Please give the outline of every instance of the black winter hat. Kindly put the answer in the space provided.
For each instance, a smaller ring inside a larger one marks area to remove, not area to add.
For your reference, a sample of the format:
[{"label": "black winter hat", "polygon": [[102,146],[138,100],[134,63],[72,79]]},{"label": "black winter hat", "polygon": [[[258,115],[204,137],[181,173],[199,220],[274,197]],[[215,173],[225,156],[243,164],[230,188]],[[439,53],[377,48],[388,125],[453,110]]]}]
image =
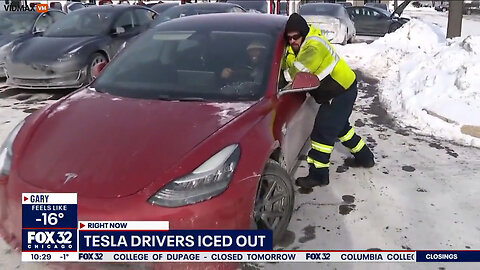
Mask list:
[{"label": "black winter hat", "polygon": [[284,36],[286,40],[287,38],[287,33],[294,31],[298,31],[303,38],[305,39],[309,31],[309,27],[306,21],[302,16],[297,13],[292,13],[294,14],[291,14],[286,24],[285,29]]}]

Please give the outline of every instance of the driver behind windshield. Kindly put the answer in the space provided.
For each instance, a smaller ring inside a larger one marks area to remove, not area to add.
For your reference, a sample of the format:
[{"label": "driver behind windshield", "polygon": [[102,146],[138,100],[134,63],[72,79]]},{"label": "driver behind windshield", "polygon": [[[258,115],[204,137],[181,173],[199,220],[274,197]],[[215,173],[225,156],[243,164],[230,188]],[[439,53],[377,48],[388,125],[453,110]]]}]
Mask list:
[{"label": "driver behind windshield", "polygon": [[251,81],[260,83],[262,79],[265,59],[266,50],[266,46],[262,43],[258,41],[253,41],[246,48],[248,56],[248,62],[246,65],[235,68],[236,67],[227,67],[222,70],[221,74],[221,78],[227,82],[238,81]]}]

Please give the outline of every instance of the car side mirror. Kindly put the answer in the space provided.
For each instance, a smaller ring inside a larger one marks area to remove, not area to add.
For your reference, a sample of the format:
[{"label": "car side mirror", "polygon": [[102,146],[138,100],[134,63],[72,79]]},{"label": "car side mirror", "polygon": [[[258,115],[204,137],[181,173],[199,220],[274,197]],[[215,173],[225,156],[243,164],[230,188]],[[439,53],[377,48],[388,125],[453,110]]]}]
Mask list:
[{"label": "car side mirror", "polygon": [[123,33],[125,33],[125,31],[126,31],[124,27],[116,27],[116,28],[112,30],[112,34],[115,35],[119,35]]},{"label": "car side mirror", "polygon": [[287,93],[293,93],[309,91],[316,89],[320,86],[320,81],[317,76],[307,72],[301,72],[297,73],[292,83],[288,84],[286,87],[282,88],[279,94],[280,96]]},{"label": "car side mirror", "polygon": [[45,30],[40,30],[34,29],[32,33],[33,33],[34,36],[42,36]]},{"label": "car side mirror", "polygon": [[107,62],[102,62],[100,63],[94,67],[93,72],[93,74],[92,74],[94,78],[97,78],[101,73],[107,64]]}]

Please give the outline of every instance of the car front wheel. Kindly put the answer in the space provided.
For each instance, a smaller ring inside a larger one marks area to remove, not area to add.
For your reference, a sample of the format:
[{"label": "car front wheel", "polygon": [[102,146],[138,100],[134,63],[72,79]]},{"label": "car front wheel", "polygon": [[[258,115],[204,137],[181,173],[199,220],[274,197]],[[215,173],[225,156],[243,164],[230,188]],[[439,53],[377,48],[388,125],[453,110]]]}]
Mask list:
[{"label": "car front wheel", "polygon": [[88,83],[91,83],[95,78],[94,73],[95,67],[101,63],[108,62],[108,59],[102,54],[100,53],[96,53],[92,55],[89,60],[89,65],[87,69],[87,75]]},{"label": "car front wheel", "polygon": [[293,212],[294,198],[294,191],[291,178],[284,168],[283,169],[277,161],[269,160],[266,165],[261,177],[256,196],[253,216],[257,229],[265,229],[272,230],[273,234],[273,243],[274,245],[279,242],[286,230],[290,221]]}]

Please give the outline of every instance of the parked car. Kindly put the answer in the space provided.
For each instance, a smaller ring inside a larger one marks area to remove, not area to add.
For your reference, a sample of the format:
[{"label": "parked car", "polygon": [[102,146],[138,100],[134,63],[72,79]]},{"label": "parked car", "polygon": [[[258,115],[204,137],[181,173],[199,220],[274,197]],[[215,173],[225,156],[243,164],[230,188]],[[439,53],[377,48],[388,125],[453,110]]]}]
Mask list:
[{"label": "parked car", "polygon": [[47,29],[55,22],[65,15],[63,12],[55,10],[51,10],[44,13],[40,13],[32,11],[17,11],[13,12],[5,11],[0,11],[0,78],[6,78],[6,72],[4,71],[6,58],[11,52],[13,46],[32,37],[37,36]]},{"label": "parked car", "polygon": [[273,6],[269,8],[269,1],[261,0],[228,0],[225,2],[229,3],[236,4],[240,6],[248,12],[259,13],[265,13],[270,14],[270,11],[274,9],[274,6]]},{"label": "parked car", "polygon": [[449,10],[449,2],[443,2],[435,6],[435,10],[438,11],[445,12]]},{"label": "parked car", "polygon": [[165,3],[160,3],[153,6],[151,8],[157,12],[159,14],[160,14],[171,8],[179,5],[179,3],[177,2],[167,2]]},{"label": "parked car", "polygon": [[391,33],[395,31],[399,28],[404,24],[409,21],[409,19],[400,17],[403,11],[407,5],[412,1],[408,0],[402,2],[392,14],[387,11],[382,9],[372,7],[362,6],[349,7],[347,10],[350,16],[355,24],[357,35],[376,36],[383,36],[387,33]]},{"label": "parked car", "polygon": [[23,88],[77,88],[87,84],[94,79],[92,71],[99,63],[110,61],[128,40],[145,30],[152,24],[155,11],[141,6],[119,5],[102,5],[104,6],[91,7],[75,11],[62,18],[55,23],[41,36],[37,36],[29,39],[15,47],[6,61],[6,67],[8,75],[7,84],[14,87]]},{"label": "parked car", "polygon": [[336,2],[336,3],[341,5],[345,7],[349,7],[353,6],[351,2]]},{"label": "parked car", "polygon": [[479,14],[480,12],[480,1],[473,1],[471,2],[464,2],[463,13],[463,14],[468,15],[475,14]]},{"label": "parked car", "polygon": [[247,12],[240,6],[235,4],[227,3],[194,3],[190,4],[181,5],[169,8],[164,12],[158,15],[154,22],[157,24],[174,19],[187,16],[198,15],[202,14],[225,13],[242,13]]},{"label": "parked car", "polygon": [[324,35],[330,42],[335,43],[347,44],[347,42],[351,42],[356,36],[356,30],[354,24],[346,10],[342,5],[327,3],[309,3],[300,6],[299,13],[301,15],[305,18],[308,23],[320,29]]},{"label": "parked car", "polygon": [[[284,55],[283,31],[287,20],[286,16],[255,14],[211,14],[180,18],[163,23],[143,34],[120,53],[92,84],[30,115],[9,134],[0,155],[5,157],[0,164],[0,211],[2,218],[0,229],[7,241],[14,246],[21,243],[21,192],[74,192],[78,194],[78,220],[168,220],[170,229],[272,229],[274,242],[280,240],[288,225],[293,211],[294,196],[292,175],[303,147],[307,142],[318,106],[313,99],[302,92],[319,87],[318,77],[302,72],[294,78],[293,84],[285,86],[280,66]],[[247,48],[252,41],[259,42],[266,47],[261,61],[264,73],[258,81],[248,79],[225,84],[215,78],[223,67],[245,63],[248,59]],[[65,175],[71,173],[78,176],[73,180],[65,182]]]}]

